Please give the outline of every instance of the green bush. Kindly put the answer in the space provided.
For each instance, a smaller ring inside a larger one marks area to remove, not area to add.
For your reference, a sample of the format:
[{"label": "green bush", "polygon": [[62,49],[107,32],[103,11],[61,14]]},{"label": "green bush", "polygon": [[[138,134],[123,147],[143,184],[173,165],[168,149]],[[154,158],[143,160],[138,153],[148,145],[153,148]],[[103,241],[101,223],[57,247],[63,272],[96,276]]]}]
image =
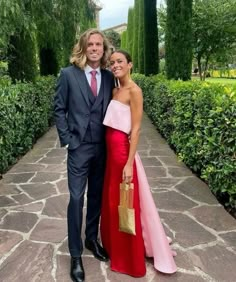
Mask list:
[{"label": "green bush", "polygon": [[11,80],[10,76],[6,75],[2,76],[0,76],[0,89],[2,87],[6,87],[11,85],[12,84],[12,80]]},{"label": "green bush", "polygon": [[144,106],[145,110],[161,133],[167,140],[172,147],[174,147],[179,157],[195,172],[208,183],[210,188],[216,196],[226,198],[228,205],[234,208],[236,207],[236,87],[227,87],[222,85],[197,82],[167,81],[158,77],[149,78],[139,75],[133,75],[135,81],[139,84],[143,91],[144,97]]},{"label": "green bush", "polygon": [[12,82],[12,81],[9,75],[8,74],[8,63],[4,61],[0,61],[0,87],[7,86],[11,84]]},{"label": "green bush", "polygon": [[4,61],[0,61],[0,77],[1,77],[7,74],[8,69],[8,65],[7,62]]},{"label": "green bush", "polygon": [[39,136],[40,137],[45,132],[52,123],[53,109],[52,105],[54,92],[55,78],[53,77],[46,77],[38,79],[35,83],[19,83],[7,86],[0,86],[0,151],[0,173],[6,171],[8,167],[17,161],[18,157],[22,155],[31,148]]},{"label": "green bush", "polygon": [[222,69],[220,70],[210,70],[210,75],[211,77],[220,78],[236,78],[236,69]]}]

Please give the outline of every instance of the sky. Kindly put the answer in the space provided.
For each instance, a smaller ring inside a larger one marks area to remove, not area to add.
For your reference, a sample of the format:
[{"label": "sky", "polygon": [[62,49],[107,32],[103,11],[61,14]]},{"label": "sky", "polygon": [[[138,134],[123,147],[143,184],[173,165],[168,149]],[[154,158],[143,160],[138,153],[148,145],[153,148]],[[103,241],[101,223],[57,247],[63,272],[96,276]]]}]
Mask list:
[{"label": "sky", "polygon": [[[100,28],[101,30],[115,26],[123,23],[127,23],[128,10],[129,8],[134,6],[134,0],[99,0],[99,5],[102,6],[102,10],[100,12]],[[161,0],[157,0],[157,6],[161,2],[163,1]]]}]

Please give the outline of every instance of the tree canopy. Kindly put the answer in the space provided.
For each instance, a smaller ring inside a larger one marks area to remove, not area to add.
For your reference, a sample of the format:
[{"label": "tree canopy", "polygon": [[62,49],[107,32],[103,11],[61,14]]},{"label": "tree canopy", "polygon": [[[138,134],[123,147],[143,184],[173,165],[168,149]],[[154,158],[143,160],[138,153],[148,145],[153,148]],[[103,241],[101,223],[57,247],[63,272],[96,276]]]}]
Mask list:
[{"label": "tree canopy", "polygon": [[[26,57],[22,53],[27,51],[23,46],[26,42],[22,42],[27,36],[27,45],[35,45],[35,52],[39,52],[40,56],[33,52],[31,55],[41,60],[45,54],[51,54],[58,66],[62,66],[69,63],[69,57],[72,48],[76,41],[76,35],[82,32],[86,29],[95,25],[95,5],[93,1],[81,0],[22,0],[0,0],[0,23],[1,27],[0,32],[0,60],[14,60],[13,56],[17,56]],[[21,53],[15,51],[22,45]],[[28,60],[34,62],[33,57]],[[43,62],[39,62],[41,67]]]},{"label": "tree canopy", "polygon": [[199,72],[202,79],[204,79],[209,64],[209,60],[218,54],[222,56],[231,51],[232,48],[235,48],[236,40],[236,0],[195,0],[193,12],[193,38],[194,56],[198,63]]},{"label": "tree canopy", "polygon": [[111,45],[115,47],[115,49],[119,49],[120,48],[121,40],[120,34],[113,30],[108,30],[110,31],[104,31],[104,33],[109,41]]},{"label": "tree canopy", "polygon": [[[192,35],[193,56],[197,62],[200,76],[204,81],[210,61],[214,60],[215,61],[219,60],[221,61],[227,58],[227,62],[231,57],[232,63],[235,57],[236,35],[236,0],[193,0],[192,25]],[[161,34],[161,38],[165,38],[164,40],[166,46],[166,41],[167,27],[166,23],[167,15],[167,10],[165,6],[162,6],[158,11],[159,22]],[[177,46],[172,45],[174,49]]]}]

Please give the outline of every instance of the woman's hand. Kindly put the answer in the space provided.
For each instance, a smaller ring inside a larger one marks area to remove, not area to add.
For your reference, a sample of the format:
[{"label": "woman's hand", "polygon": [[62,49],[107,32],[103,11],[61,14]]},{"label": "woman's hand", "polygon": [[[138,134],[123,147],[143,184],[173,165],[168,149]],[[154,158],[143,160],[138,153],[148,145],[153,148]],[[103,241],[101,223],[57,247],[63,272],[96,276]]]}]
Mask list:
[{"label": "woman's hand", "polygon": [[129,164],[126,164],[123,170],[123,181],[126,183],[131,183],[131,182],[133,178],[133,166]]}]

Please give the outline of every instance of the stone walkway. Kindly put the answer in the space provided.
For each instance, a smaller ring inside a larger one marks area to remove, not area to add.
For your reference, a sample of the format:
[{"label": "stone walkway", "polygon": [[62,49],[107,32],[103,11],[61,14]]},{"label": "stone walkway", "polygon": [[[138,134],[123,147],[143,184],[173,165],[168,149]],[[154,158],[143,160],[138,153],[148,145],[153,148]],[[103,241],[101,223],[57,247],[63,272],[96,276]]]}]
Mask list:
[{"label": "stone walkway", "polygon": [[[100,262],[93,258],[89,252],[85,250],[83,256],[84,265],[86,273],[86,281],[91,282],[131,282],[135,281],[146,282],[173,282],[177,281],[184,282],[218,281],[232,282],[236,281],[236,221],[227,213],[210,192],[208,187],[187,169],[184,164],[180,163],[173,152],[151,124],[145,115],[143,122],[139,151],[147,174],[152,192],[166,231],[169,236],[173,238],[172,248],[177,251],[176,261],[178,268],[177,273],[171,276],[162,274],[155,271],[151,260],[147,260],[147,276],[137,279],[110,271],[108,263]],[[68,199],[66,165],[66,150],[60,148],[55,128],[53,128],[38,141],[32,150],[27,153],[20,161],[5,174],[0,182],[0,282],[69,282],[70,259],[67,247],[67,237],[66,212]]]}]

